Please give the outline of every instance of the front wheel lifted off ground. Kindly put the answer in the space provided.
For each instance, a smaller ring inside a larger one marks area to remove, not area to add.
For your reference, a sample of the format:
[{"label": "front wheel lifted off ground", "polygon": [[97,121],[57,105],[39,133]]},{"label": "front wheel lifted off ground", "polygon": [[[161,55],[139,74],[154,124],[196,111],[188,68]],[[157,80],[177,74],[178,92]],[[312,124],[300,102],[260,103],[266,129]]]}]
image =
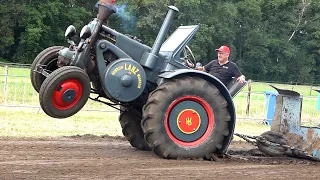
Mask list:
[{"label": "front wheel lifted off ground", "polygon": [[73,66],[65,66],[56,70],[49,75],[45,80],[42,85],[40,90],[39,95],[40,104],[45,113],[50,116],[56,118],[66,118],[71,116],[78,112],[86,103],[89,97],[91,88],[90,84],[90,80],[87,74],[81,68]]},{"label": "front wheel lifted off ground", "polygon": [[199,158],[210,159],[213,154],[223,147],[223,141],[225,137],[229,135],[228,123],[231,119],[230,113],[227,108],[228,103],[218,89],[212,84],[203,79],[196,77],[182,77],[171,79],[161,85],[150,94],[147,102],[143,109],[143,113],[142,128],[144,132],[146,140],[156,154],[161,157],[170,159],[183,158]]},{"label": "front wheel lifted off ground", "polygon": [[45,49],[37,55],[32,64],[30,68],[30,77],[33,88],[38,92],[40,91],[41,86],[44,81],[46,77],[40,73],[38,72],[34,72],[37,70],[37,66],[40,66],[45,70],[49,72],[53,72],[54,70],[58,69],[58,64],[57,66],[58,58],[58,52],[64,47],[62,46],[53,46]]}]

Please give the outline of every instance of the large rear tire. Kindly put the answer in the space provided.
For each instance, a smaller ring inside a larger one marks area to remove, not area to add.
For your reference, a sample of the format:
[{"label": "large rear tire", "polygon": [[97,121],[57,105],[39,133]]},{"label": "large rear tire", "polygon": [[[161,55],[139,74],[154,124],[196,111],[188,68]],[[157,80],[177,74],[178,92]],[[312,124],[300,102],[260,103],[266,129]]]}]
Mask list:
[{"label": "large rear tire", "polygon": [[231,119],[230,113],[227,108],[228,103],[218,89],[212,84],[198,77],[182,77],[174,79],[170,79],[166,83],[162,84],[151,93],[146,104],[143,108],[143,113],[142,128],[144,132],[146,141],[157,155],[161,157],[170,159],[183,158],[198,158],[211,159],[212,154],[216,152],[223,147],[223,141],[229,134],[228,123]]},{"label": "large rear tire", "polygon": [[65,66],[58,69],[53,72],[46,78],[41,87],[39,92],[39,96],[40,104],[45,113],[50,116],[56,118],[66,118],[71,116],[78,112],[86,103],[89,97],[91,88],[90,84],[90,80],[87,74],[81,68],[74,66]]},{"label": "large rear tire", "polygon": [[41,65],[42,67],[50,72],[52,72],[58,68],[57,61],[58,63],[58,55],[57,53],[64,47],[62,46],[53,46],[45,49],[37,55],[32,64],[30,68],[30,76],[32,85],[34,89],[38,92],[39,92],[42,84],[46,78],[46,77],[40,73],[34,71],[36,70],[38,65]]},{"label": "large rear tire", "polygon": [[144,138],[144,135],[141,126],[141,121],[142,117],[141,108],[139,109],[128,108],[128,109],[121,107],[120,109],[125,111],[120,112],[119,121],[121,125],[123,134],[133,147],[134,147],[139,150],[148,151],[152,150],[151,149],[149,145],[148,145]]}]

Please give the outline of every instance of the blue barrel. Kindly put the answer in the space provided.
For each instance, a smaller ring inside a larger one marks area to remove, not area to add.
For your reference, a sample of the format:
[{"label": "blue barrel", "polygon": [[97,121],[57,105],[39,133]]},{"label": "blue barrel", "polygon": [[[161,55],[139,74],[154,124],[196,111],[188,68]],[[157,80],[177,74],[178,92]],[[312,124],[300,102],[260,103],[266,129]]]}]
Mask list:
[{"label": "blue barrel", "polygon": [[272,124],[272,121],[274,116],[276,100],[276,95],[277,97],[278,93],[273,91],[265,91],[264,94],[265,92],[266,102],[266,107],[267,115],[266,120],[269,126],[273,125]]}]

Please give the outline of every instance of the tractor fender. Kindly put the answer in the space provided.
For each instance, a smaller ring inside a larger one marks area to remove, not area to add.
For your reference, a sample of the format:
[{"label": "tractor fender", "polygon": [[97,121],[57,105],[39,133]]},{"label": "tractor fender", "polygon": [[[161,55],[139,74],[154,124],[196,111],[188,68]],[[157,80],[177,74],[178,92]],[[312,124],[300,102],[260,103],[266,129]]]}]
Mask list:
[{"label": "tractor fender", "polygon": [[224,84],[217,78],[208,73],[202,71],[190,69],[179,69],[177,70],[165,72],[159,75],[159,76],[162,80],[159,81],[158,85],[160,85],[165,79],[169,79],[177,77],[185,76],[198,77],[204,79],[217,87],[220,91],[223,96],[226,100],[228,104],[227,109],[229,110],[231,117],[231,119],[228,125],[229,131],[229,132],[228,136],[224,139],[223,146],[223,147],[217,152],[222,154],[226,153],[227,149],[231,142],[232,141],[235,127],[236,119],[236,114],[234,104],[231,96],[228,90]]}]

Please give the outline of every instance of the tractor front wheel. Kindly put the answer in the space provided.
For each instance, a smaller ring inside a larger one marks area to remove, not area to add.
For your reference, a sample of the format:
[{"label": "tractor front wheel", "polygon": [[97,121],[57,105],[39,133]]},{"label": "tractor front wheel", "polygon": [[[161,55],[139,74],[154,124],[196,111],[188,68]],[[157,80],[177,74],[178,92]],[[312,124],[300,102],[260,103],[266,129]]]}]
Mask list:
[{"label": "tractor front wheel", "polygon": [[91,88],[90,84],[90,80],[87,74],[81,68],[73,66],[65,66],[56,70],[49,75],[45,80],[42,85],[40,89],[39,96],[40,104],[45,113],[50,116],[56,118],[66,118],[71,116],[78,112],[86,103],[89,97]]},{"label": "tractor front wheel", "polygon": [[223,141],[225,137],[229,135],[228,123],[231,119],[230,113],[227,108],[228,103],[224,97],[216,87],[212,84],[203,79],[196,77],[179,77],[181,78],[171,79],[159,86],[150,94],[147,102],[143,109],[143,113],[142,128],[144,132],[146,140],[156,154],[161,157],[170,159],[183,158],[199,158],[210,159],[214,153],[223,147]]},{"label": "tractor front wheel", "polygon": [[58,58],[58,52],[64,47],[62,46],[53,46],[45,49],[37,55],[32,64],[30,68],[30,77],[33,88],[38,92],[39,92],[42,84],[46,78],[45,76],[38,72],[36,72],[38,69],[37,65],[38,66],[40,66],[45,70],[49,72],[53,72],[54,70],[58,69],[58,64],[57,66]]}]

